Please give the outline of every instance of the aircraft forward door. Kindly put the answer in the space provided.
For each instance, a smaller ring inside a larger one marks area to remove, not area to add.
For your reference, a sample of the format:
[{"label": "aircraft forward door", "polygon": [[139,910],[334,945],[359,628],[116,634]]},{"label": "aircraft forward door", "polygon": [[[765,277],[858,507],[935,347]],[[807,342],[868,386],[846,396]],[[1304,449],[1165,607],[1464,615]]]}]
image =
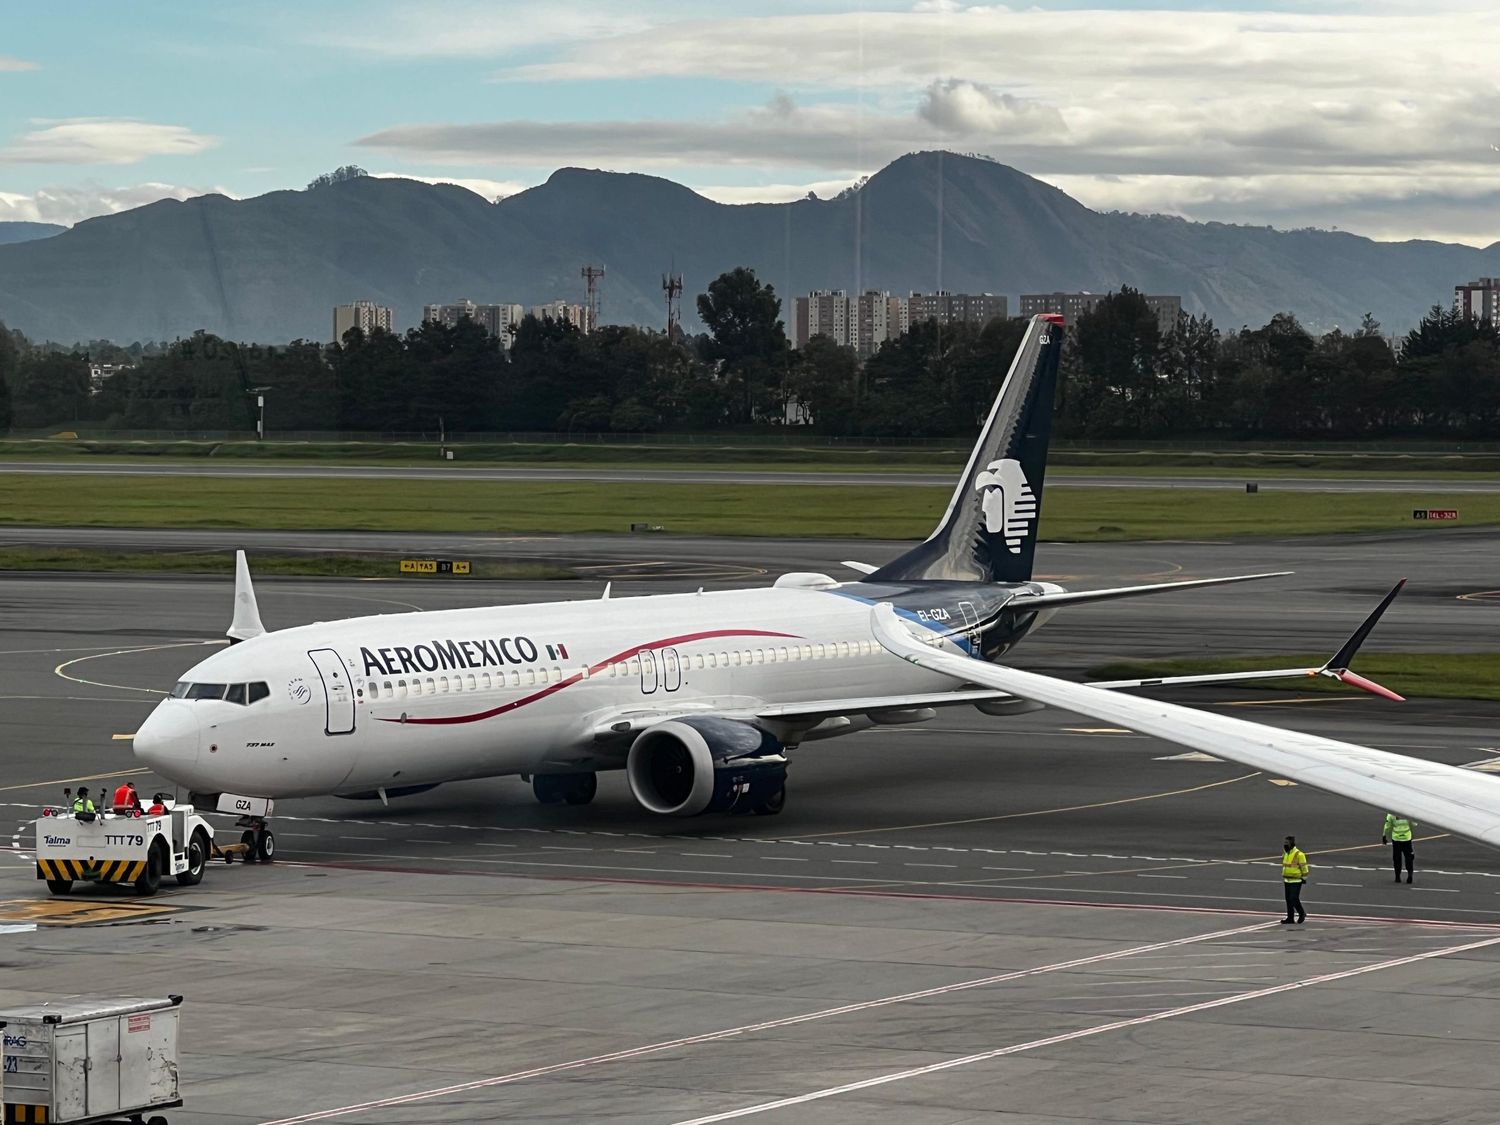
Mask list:
[{"label": "aircraft forward door", "polygon": [[325,733],[329,735],[349,734],[355,730],[355,703],[348,673],[343,660],[335,650],[325,648],[308,651],[308,655],[317,669],[323,686],[326,710]]},{"label": "aircraft forward door", "polygon": [[652,694],[657,690],[659,681],[657,655],[654,651],[641,651],[639,655],[641,674],[641,689],[643,694]]}]

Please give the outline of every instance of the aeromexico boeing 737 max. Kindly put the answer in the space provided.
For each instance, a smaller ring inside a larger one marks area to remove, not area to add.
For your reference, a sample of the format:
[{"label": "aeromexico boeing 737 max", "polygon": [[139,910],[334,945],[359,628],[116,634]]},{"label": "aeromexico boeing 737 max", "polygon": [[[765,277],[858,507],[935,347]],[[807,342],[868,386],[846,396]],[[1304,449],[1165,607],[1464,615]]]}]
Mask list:
[{"label": "aeromexico boeing 737 max", "polygon": [[[1000,716],[1043,707],[1041,695],[990,682],[981,673],[1061,606],[1267,576],[1252,575],[1073,593],[1031,577],[1062,334],[1060,318],[1033,318],[942,519],[931,538],[880,569],[852,564],[864,577],[845,584],[821,574],[787,574],[769,588],[374,616],[266,632],[261,625],[243,555],[238,558],[233,645],[196,665],[139,728],[133,746],[140,761],[198,796],[239,796],[231,805],[259,813],[265,799],[328,794],[389,798],[461,779],[517,774],[531,778],[538,799],[583,804],[593,799],[598,771],[624,768],[634,798],[649,812],[683,816],[730,811],[778,812],[784,803],[788,751],[802,743],[883,724],[920,722],[944,706],[967,704]],[[881,604],[952,659],[932,666],[895,658],[871,613]],[[1348,655],[1374,620],[1322,671],[1373,689],[1347,670]]]}]

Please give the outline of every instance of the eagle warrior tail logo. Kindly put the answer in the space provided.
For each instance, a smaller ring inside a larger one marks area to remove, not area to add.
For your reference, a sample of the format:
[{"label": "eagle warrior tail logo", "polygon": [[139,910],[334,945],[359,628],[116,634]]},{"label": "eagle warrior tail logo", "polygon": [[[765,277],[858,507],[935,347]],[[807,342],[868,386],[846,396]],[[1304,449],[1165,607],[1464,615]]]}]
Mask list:
[{"label": "eagle warrior tail logo", "polygon": [[1007,458],[992,463],[976,477],[974,487],[980,494],[986,530],[993,535],[1003,535],[1006,548],[1011,554],[1019,554],[1023,541],[1030,533],[1038,515],[1039,503],[1018,460]]}]

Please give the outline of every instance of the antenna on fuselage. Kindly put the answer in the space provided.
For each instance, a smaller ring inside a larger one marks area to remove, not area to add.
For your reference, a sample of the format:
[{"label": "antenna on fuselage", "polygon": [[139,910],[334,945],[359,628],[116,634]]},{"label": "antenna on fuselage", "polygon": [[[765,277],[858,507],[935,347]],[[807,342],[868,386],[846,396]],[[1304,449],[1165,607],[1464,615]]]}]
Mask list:
[{"label": "antenna on fuselage", "polygon": [[609,600],[611,595],[612,582],[607,582],[603,592],[601,600]]},{"label": "antenna on fuselage", "polygon": [[232,623],[226,634],[231,640],[231,644],[257,637],[266,632],[260,616],[244,550],[236,550],[234,607]]}]

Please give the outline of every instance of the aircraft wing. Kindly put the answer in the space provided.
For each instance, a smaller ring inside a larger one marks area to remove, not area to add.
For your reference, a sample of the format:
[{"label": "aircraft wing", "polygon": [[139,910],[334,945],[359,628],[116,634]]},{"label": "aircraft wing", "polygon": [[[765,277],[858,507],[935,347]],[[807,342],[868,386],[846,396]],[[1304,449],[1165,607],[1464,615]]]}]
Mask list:
[{"label": "aircraft wing", "polygon": [[882,603],[871,611],[875,637],[891,653],[914,664],[968,683],[983,683],[998,690],[1139,731],[1417,820],[1495,847],[1500,847],[1500,779],[1449,766],[1310,734],[1277,728],[1151,699],[1135,697],[939,651],[913,635],[888,604]]}]

